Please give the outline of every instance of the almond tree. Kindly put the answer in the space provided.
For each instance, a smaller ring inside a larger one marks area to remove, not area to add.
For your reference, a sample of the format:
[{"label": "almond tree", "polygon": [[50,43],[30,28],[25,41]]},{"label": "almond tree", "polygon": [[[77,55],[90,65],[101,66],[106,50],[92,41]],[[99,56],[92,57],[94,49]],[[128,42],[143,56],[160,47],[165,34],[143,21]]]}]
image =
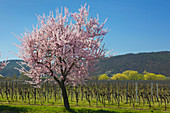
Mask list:
[{"label": "almond tree", "polygon": [[88,79],[88,73],[91,68],[99,58],[104,58],[105,52],[104,45],[101,44],[103,38],[106,34],[108,32],[107,29],[103,29],[104,23],[100,25],[98,18],[88,18],[89,13],[86,8],[86,4],[79,9],[80,12],[70,13],[66,7],[64,9],[60,14],[58,10],[56,10],[56,16],[54,16],[52,11],[46,18],[45,14],[42,16],[38,16],[38,20],[39,22],[36,28],[34,26],[32,32],[27,32],[18,37],[22,45],[16,45],[20,51],[18,56],[27,63],[30,68],[29,72],[23,68],[19,71],[24,72],[36,82],[34,83],[40,83],[42,76],[47,76],[47,80],[53,80],[57,82],[62,90],[64,105],[66,109],[70,109],[66,88],[67,83],[75,84],[84,82],[84,80]]},{"label": "almond tree", "polygon": [[[0,62],[0,71],[8,64],[7,60],[4,61],[6,62]],[[1,52],[0,55],[1,57]]]}]

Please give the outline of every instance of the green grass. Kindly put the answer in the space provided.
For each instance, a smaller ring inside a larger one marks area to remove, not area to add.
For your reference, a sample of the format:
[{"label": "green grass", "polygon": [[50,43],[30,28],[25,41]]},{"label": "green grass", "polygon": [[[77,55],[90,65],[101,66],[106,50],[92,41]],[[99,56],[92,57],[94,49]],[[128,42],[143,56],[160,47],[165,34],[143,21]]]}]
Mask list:
[{"label": "green grass", "polygon": [[[85,100],[83,101],[79,100],[79,102],[78,107],[75,101],[73,101],[69,100],[70,106],[75,107],[90,108],[88,107],[94,108],[98,107],[99,108],[104,108],[104,106],[99,102],[98,101],[98,106],[96,106],[95,100],[91,101],[91,105],[89,107],[89,103]],[[5,99],[0,99],[0,104],[5,105],[30,105],[34,105],[34,101],[32,99],[30,103],[31,104],[29,104],[27,99],[27,101],[20,101],[22,100],[14,101],[10,101],[10,103]],[[55,101],[51,99],[51,100],[48,101],[50,102],[45,101],[44,100],[42,104],[41,101],[37,101],[35,105],[40,106],[63,106],[63,101],[57,100],[55,103]],[[142,102],[140,105],[137,103],[134,104],[134,109],[140,109],[142,110],[149,109],[149,106],[146,102],[144,106],[143,106]],[[120,109],[133,109],[133,105],[128,103],[129,104],[125,104],[125,101],[124,101],[120,103],[119,106]],[[156,110],[164,110],[164,102],[162,105],[158,105],[158,103],[153,104],[155,105],[151,104],[152,105],[151,109]],[[118,106],[116,102],[108,104],[107,100],[106,103],[105,107],[108,108],[118,108]],[[167,107],[167,111],[169,111],[170,113],[170,106],[169,106],[170,104],[168,104]]]},{"label": "green grass", "polygon": [[81,107],[77,106],[78,107],[71,107],[71,110],[69,111],[64,108],[65,107],[53,106],[47,106],[41,105],[43,106],[35,105],[0,105],[0,113],[153,113],[151,112],[156,113],[169,113],[168,111],[152,110],[154,109],[148,110],[144,110],[130,109],[126,109],[110,108],[101,108],[87,107],[89,108],[85,107]]},{"label": "green grass", "polygon": [[170,104],[167,105],[167,109],[168,110],[164,111],[164,104],[163,104],[159,106],[158,103],[152,104],[152,106],[150,110],[147,103],[143,106],[142,101],[140,105],[137,103],[135,103],[134,109],[132,104],[125,104],[125,100],[119,104],[119,109],[117,104],[114,100],[113,105],[112,103],[108,104],[107,100],[106,103],[105,108],[99,101],[98,103],[98,107],[96,107],[96,101],[94,100],[91,101],[91,106],[88,105],[90,104],[86,101],[85,97],[83,101],[79,98],[79,104],[77,107],[76,103],[75,98],[74,96],[74,101],[71,101],[70,97],[69,100],[71,108],[71,111],[67,111],[63,106],[63,100],[62,103],[59,97],[55,103],[54,98],[48,100],[50,101],[44,101],[44,99],[42,99],[38,98],[35,105],[34,104],[34,99],[31,99],[30,103],[29,105],[28,100],[26,100],[22,101],[22,99],[18,99],[16,102],[15,98],[13,102],[10,98],[10,102],[8,102],[6,98],[1,98],[1,95],[0,98],[0,113],[57,113],[55,112],[60,113],[153,113],[170,113]]}]

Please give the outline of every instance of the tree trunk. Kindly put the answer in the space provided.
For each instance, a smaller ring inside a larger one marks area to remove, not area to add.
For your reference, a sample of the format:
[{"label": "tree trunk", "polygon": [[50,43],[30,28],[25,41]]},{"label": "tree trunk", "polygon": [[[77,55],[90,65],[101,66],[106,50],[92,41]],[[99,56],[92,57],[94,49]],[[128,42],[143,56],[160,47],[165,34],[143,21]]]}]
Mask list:
[{"label": "tree trunk", "polygon": [[64,107],[68,110],[70,110],[70,107],[67,94],[66,88],[64,84],[64,82],[61,82],[59,85],[62,90],[62,94],[64,102]]}]

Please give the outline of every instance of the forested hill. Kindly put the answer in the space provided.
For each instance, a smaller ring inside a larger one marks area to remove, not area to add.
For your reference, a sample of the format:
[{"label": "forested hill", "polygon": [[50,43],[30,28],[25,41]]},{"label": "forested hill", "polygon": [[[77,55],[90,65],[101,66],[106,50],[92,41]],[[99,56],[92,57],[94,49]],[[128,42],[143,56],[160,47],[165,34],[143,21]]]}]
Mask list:
[{"label": "forested hill", "polygon": [[6,61],[10,63],[0,72],[1,76],[2,75],[5,77],[12,77],[15,73],[18,77],[20,74],[20,72],[19,71],[15,69],[15,67],[20,68],[20,67],[17,63],[17,62],[21,62],[23,60],[10,60]]},{"label": "forested hill", "polygon": [[97,66],[96,71],[93,72],[92,75],[99,75],[105,73],[109,74],[107,75],[110,76],[111,76],[116,73],[120,73],[126,70],[133,70],[137,71],[141,73],[145,70],[148,72],[151,72],[157,74],[162,74],[168,77],[169,76],[170,78],[170,51],[164,51],[162,52],[156,52],[148,53],[130,54],[122,55],[118,56],[114,56],[108,59],[103,60],[99,62]]},{"label": "forested hill", "polygon": [[[111,76],[115,73],[120,73],[126,70],[135,70],[141,73],[145,70],[148,72],[152,72],[156,74],[160,74],[159,73],[170,77],[170,51],[164,51],[162,52],[143,53],[135,54],[128,54],[124,55],[114,56],[108,59],[103,60],[99,62],[96,69],[91,75],[95,75],[96,76],[101,74],[106,73]],[[9,60],[10,63],[2,70],[0,74],[1,74],[6,77],[11,77],[15,74],[17,74],[19,77],[20,73],[13,67],[21,67],[15,62],[19,62],[22,60]]]}]

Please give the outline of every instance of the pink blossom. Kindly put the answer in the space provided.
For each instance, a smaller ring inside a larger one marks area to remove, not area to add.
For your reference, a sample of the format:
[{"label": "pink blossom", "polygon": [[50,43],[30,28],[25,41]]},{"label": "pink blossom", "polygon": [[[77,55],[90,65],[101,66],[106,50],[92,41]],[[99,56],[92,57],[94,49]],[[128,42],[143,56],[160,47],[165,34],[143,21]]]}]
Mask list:
[{"label": "pink blossom", "polygon": [[[4,62],[0,62],[0,72],[3,68],[4,70],[4,67],[10,62],[7,62],[7,58]],[[0,55],[1,57],[1,52]]]},{"label": "pink blossom", "polygon": [[47,79],[53,80],[59,82],[63,81],[67,83],[72,83],[76,84],[83,83],[85,79],[88,79],[89,70],[93,66],[97,59],[105,57],[105,51],[104,46],[102,46],[103,37],[108,33],[107,29],[103,29],[104,25],[106,21],[100,25],[98,17],[96,18],[92,18],[88,19],[89,12],[86,8],[86,4],[80,8],[78,12],[70,13],[67,8],[64,8],[64,13],[60,13],[57,9],[55,17],[52,11],[49,16],[46,17],[44,13],[43,16],[37,16],[39,23],[33,30],[32,32],[28,32],[28,31],[19,37],[19,41],[21,41],[21,45],[16,45],[19,49],[19,57],[26,62],[26,64],[31,70],[27,70],[22,66],[21,72],[25,72],[27,76],[28,76],[38,83],[39,83],[41,78],[45,75]]}]

